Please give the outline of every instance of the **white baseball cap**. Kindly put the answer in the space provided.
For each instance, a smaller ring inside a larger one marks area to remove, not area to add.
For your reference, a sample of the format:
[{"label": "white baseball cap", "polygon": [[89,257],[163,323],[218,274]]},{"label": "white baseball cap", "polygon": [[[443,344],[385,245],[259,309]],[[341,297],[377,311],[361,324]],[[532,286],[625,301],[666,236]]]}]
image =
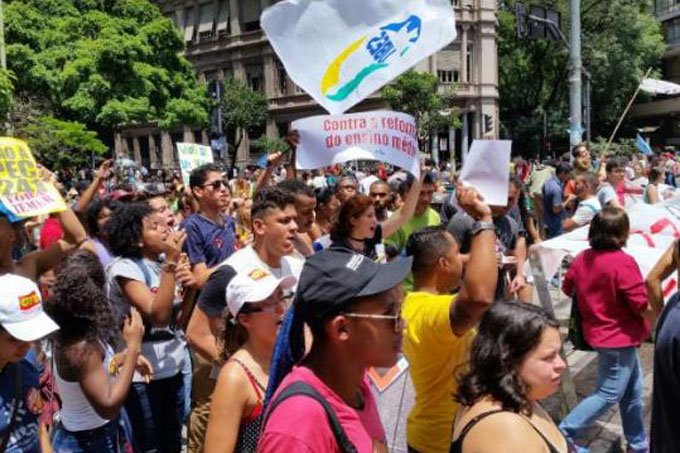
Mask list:
[{"label": "white baseball cap", "polygon": [[13,337],[22,341],[36,341],[56,331],[59,327],[43,310],[40,292],[36,284],[27,278],[11,274],[0,276],[0,325]]},{"label": "white baseball cap", "polygon": [[238,273],[230,282],[227,287],[227,305],[230,312],[235,318],[246,303],[257,303],[263,301],[272,295],[276,289],[280,287],[284,290],[288,289],[294,286],[297,280],[294,276],[288,276],[278,279],[269,271],[262,268],[256,268],[246,272]]}]

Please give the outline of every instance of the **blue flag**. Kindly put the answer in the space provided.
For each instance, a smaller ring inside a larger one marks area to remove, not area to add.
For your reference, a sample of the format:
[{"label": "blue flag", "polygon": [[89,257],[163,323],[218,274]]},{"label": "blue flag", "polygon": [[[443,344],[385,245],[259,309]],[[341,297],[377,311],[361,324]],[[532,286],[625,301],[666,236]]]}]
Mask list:
[{"label": "blue flag", "polygon": [[647,156],[651,155],[653,154],[652,150],[650,146],[638,132],[636,139],[636,146],[639,151],[643,154]]}]

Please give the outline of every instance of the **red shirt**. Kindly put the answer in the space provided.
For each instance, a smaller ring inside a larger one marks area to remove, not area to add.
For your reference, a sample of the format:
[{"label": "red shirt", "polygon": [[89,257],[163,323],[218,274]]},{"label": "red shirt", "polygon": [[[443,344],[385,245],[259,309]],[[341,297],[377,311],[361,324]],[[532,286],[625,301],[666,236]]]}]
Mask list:
[{"label": "red shirt", "polygon": [[48,248],[55,242],[63,238],[63,230],[60,221],[56,218],[50,217],[46,219],[40,234],[39,243],[40,250],[44,250]]},{"label": "red shirt", "polygon": [[585,338],[594,348],[617,348],[637,346],[649,336],[650,326],[641,314],[647,307],[647,290],[640,269],[632,257],[621,250],[598,250],[588,249],[579,254],[574,260],[566,274],[562,287],[564,294],[571,296],[576,292],[579,310],[582,318],[582,327]]}]

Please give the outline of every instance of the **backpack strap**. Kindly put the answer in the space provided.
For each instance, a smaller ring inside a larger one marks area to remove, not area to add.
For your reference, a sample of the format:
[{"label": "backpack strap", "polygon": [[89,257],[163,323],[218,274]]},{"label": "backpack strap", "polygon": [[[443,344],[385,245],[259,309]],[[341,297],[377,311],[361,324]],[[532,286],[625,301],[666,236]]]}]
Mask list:
[{"label": "backpack strap", "polygon": [[148,288],[151,289],[151,275],[147,266],[144,264],[143,259],[137,258],[133,258],[134,263],[137,265],[142,272],[144,276],[145,282]]},{"label": "backpack strap", "polygon": [[339,446],[341,451],[345,453],[357,453],[356,447],[352,444],[344,430],[333,409],[320,393],[310,385],[302,381],[296,381],[285,388],[270,404],[267,410],[262,426],[263,433],[270,416],[277,406],[290,397],[302,395],[315,400],[322,406],[327,416],[327,420]]},{"label": "backpack strap", "polygon": [[0,443],[0,452],[4,452],[8,444],[18,418],[18,411],[20,403],[22,399],[22,374],[21,363],[16,363],[15,369],[13,387],[13,400],[12,411],[10,417],[10,421],[6,429],[7,429]]}]

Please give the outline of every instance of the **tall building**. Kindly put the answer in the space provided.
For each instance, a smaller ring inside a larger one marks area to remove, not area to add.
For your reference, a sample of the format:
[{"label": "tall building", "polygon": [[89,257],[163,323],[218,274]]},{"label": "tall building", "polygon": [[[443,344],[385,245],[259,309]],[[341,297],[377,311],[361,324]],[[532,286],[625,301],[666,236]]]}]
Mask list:
[{"label": "tall building", "polygon": [[[184,37],[187,47],[186,56],[193,64],[200,79],[208,82],[233,77],[246,83],[251,89],[263,92],[269,100],[269,116],[263,130],[251,132],[250,138],[255,139],[262,135],[281,136],[287,132],[292,121],[312,115],[325,114],[324,110],[291,80],[261,30],[259,19],[262,11],[277,0],[154,0],[162,12],[174,22]],[[432,144],[433,154],[440,160],[446,160],[465,152],[471,139],[485,136],[496,137],[498,129],[498,78],[496,36],[496,0],[450,0],[456,13],[457,39],[443,50],[419,63],[416,69],[438,75],[441,93],[455,86],[455,106],[460,113],[462,129],[441,131]],[[121,128],[116,135],[116,150],[154,168],[160,168],[174,165],[174,143],[180,141],[209,144],[207,131],[193,131],[187,128],[171,133],[161,132],[153,125]],[[377,92],[354,107],[353,112],[388,108]],[[238,150],[237,163],[252,163],[257,157],[249,139],[245,139]]]},{"label": "tall building", "polygon": [[[658,96],[648,102],[639,103],[633,108],[631,113],[637,126],[659,127],[653,135],[653,145],[665,145],[676,146],[680,145],[680,97]],[[667,48],[662,61],[662,79],[680,84],[680,0],[653,0],[653,11],[656,18],[661,23],[666,40]]]}]

